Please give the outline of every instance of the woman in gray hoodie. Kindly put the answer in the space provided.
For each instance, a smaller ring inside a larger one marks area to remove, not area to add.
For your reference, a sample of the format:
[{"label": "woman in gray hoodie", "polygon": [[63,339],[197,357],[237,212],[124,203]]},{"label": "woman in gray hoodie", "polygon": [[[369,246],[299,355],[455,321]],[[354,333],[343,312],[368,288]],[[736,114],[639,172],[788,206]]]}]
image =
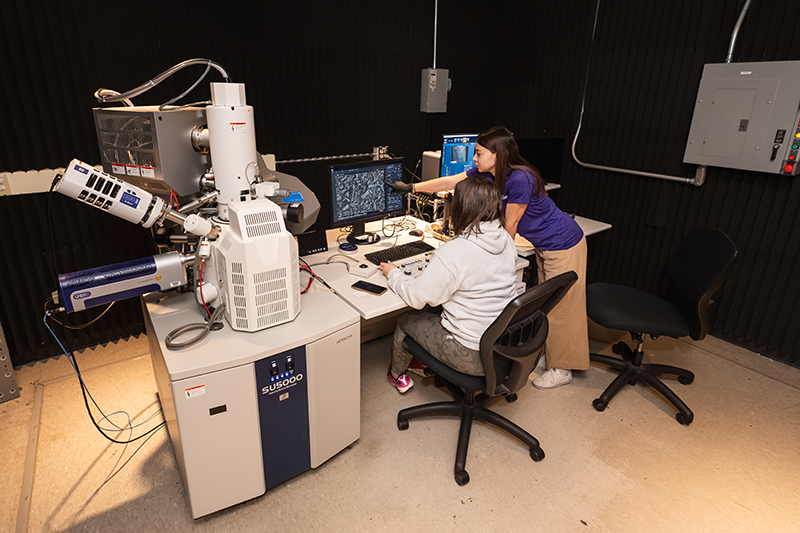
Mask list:
[{"label": "woman in gray hoodie", "polygon": [[417,278],[404,275],[393,263],[382,263],[379,268],[387,278],[389,287],[414,309],[422,309],[426,305],[443,307],[441,315],[430,313],[407,313],[399,319],[394,336],[392,360],[387,376],[388,380],[403,394],[414,385],[405,373],[413,357],[402,348],[403,339],[407,334],[438,359],[457,371],[481,377],[484,373],[480,357],[479,344],[482,334],[515,296],[516,276],[515,272],[516,250],[513,240],[505,229],[500,190],[491,182],[482,177],[474,176],[462,180],[455,187],[451,218],[454,238],[436,251],[423,273]]}]

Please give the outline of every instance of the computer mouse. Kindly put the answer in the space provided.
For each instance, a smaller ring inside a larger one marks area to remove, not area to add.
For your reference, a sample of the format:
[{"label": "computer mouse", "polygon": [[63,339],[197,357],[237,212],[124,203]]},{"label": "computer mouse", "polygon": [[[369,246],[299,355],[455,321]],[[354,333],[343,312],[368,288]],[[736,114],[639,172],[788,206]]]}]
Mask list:
[{"label": "computer mouse", "polygon": [[423,235],[423,233],[422,231],[417,229],[414,229],[409,232],[409,235],[419,237]]}]

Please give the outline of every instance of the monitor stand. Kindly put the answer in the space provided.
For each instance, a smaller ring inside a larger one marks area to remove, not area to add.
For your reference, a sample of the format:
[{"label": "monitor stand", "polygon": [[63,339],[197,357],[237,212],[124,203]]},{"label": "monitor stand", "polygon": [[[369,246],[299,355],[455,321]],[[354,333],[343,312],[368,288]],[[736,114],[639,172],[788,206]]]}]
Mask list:
[{"label": "monitor stand", "polygon": [[347,236],[347,241],[352,244],[361,245],[374,244],[380,241],[380,237],[377,233],[371,232],[367,232],[365,228],[365,222],[360,222],[353,223],[351,232]]}]

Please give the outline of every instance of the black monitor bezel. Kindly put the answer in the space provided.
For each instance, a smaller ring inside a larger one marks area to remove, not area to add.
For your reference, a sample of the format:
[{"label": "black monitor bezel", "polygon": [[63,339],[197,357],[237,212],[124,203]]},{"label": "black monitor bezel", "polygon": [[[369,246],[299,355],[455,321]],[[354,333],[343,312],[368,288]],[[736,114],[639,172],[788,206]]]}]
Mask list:
[{"label": "black monitor bezel", "polygon": [[[334,164],[328,166],[328,184],[330,195],[329,205],[330,209],[330,228],[342,228],[353,226],[355,231],[365,223],[380,220],[391,217],[401,215],[406,212],[406,207],[402,201],[400,206],[394,209],[390,209],[362,216],[338,220],[335,219],[335,215],[336,209],[334,205],[333,176],[334,171],[345,169],[366,168],[372,166],[387,166],[399,163],[402,171],[406,170],[403,165],[404,157],[395,157],[390,159],[368,160]],[[376,239],[369,242],[376,242]],[[353,235],[359,235],[357,232]]]},{"label": "black monitor bezel", "polygon": [[529,163],[538,169],[543,179],[550,183],[560,183],[563,170],[564,153],[566,148],[566,139],[563,137],[540,137],[532,138],[516,139],[520,155]]}]

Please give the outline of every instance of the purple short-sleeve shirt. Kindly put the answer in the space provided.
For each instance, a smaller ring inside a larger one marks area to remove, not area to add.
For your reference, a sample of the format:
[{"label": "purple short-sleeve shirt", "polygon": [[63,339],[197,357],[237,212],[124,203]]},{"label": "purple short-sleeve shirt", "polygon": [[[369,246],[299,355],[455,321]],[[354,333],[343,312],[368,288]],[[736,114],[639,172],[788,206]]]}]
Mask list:
[{"label": "purple short-sleeve shirt", "polygon": [[[507,203],[528,205],[517,227],[517,232],[533,244],[537,249],[551,251],[568,249],[578,244],[583,236],[583,231],[574,219],[559,209],[548,195],[542,193],[534,197],[534,179],[526,170],[513,169],[507,178],[503,195],[503,209],[505,210]],[[467,175],[472,176],[480,174],[475,167],[467,171]],[[486,174],[490,179],[492,174]]]}]

